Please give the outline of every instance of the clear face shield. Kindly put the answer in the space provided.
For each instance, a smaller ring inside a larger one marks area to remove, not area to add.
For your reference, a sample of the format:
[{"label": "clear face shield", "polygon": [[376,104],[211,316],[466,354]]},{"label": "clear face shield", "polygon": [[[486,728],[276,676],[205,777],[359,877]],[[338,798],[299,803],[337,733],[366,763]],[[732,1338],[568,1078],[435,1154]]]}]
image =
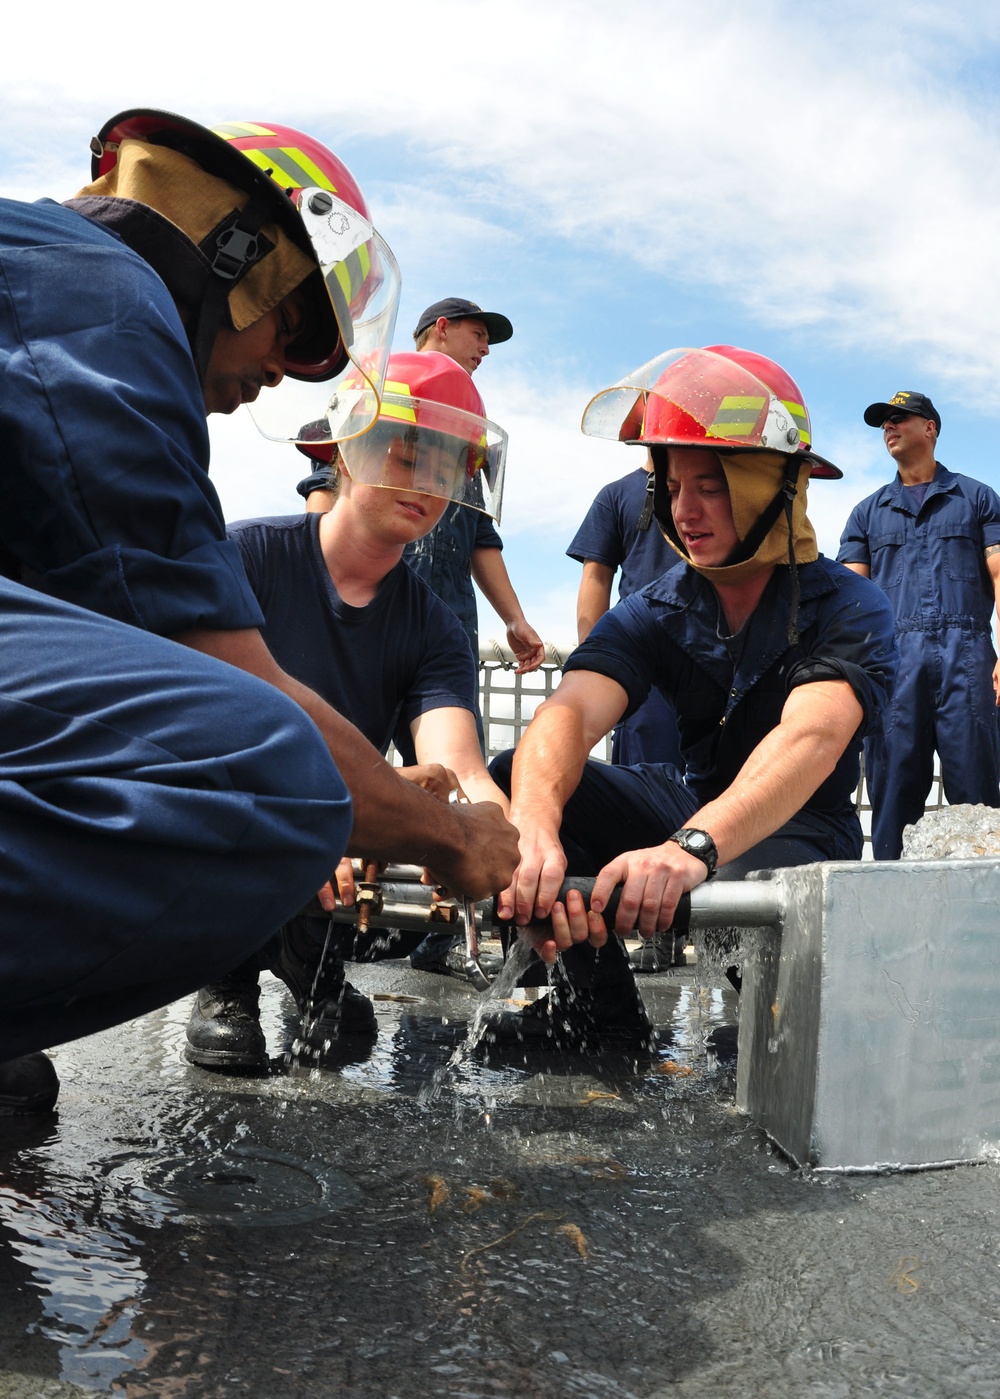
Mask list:
[{"label": "clear face shield", "polygon": [[786,405],[750,370],[722,355],[704,349],[675,349],[662,354],[593,398],[584,411],[581,427],[585,434],[615,440],[657,442],[773,450],[788,455],[798,451],[800,436],[792,405]]},{"label": "clear face shield", "polygon": [[378,418],[400,292],[400,275],[393,253],[370,222],[326,190],[311,187],[302,191],[299,212],[308,231],[347,358],[338,373],[319,381],[298,377],[292,362],[281,384],[262,393],[249,409],[260,432],[273,441],[293,443],[335,443],[366,432]]},{"label": "clear face shield", "polygon": [[362,436],[350,432],[339,450],[346,473],[356,483],[428,495],[455,502],[500,519],[507,437],[504,431],[488,420],[447,405],[388,392],[384,393],[379,421]]}]

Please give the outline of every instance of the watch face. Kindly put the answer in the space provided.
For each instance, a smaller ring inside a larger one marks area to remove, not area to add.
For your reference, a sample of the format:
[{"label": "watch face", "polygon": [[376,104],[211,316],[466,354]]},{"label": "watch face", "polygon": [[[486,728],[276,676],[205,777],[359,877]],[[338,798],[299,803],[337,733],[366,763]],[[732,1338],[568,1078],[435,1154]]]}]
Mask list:
[{"label": "watch face", "polygon": [[670,839],[674,841],[688,853],[702,860],[705,864],[710,877],[714,874],[717,864],[718,854],[713,840],[708,833],[695,829],[683,828],[674,834]]},{"label": "watch face", "polygon": [[690,852],[701,854],[706,852],[712,848],[713,842],[705,833],[697,831],[686,831],[684,835],[684,845]]}]

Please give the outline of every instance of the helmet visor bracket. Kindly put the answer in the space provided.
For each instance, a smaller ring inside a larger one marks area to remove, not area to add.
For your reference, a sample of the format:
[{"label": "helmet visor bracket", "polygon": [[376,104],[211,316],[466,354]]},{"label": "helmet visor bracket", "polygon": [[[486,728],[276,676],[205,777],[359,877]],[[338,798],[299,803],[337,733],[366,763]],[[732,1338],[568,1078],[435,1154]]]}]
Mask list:
[{"label": "helmet visor bracket", "polygon": [[377,420],[399,300],[400,276],[392,251],[367,219],[327,190],[313,188],[302,190],[300,213],[319,266],[322,281],[340,336],[332,364],[317,373],[314,366],[297,364],[294,344],[288,348],[285,379],[276,388],[264,390],[249,409],[260,432],[273,441],[296,443],[338,442],[367,431]]}]

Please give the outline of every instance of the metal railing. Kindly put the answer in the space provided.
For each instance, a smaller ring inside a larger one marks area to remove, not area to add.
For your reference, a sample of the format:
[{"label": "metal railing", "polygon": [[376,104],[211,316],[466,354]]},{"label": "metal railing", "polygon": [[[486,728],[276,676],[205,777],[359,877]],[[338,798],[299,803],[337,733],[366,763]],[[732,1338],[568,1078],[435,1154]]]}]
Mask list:
[{"label": "metal railing", "polygon": [[[489,759],[515,746],[540,703],[553,693],[561,678],[563,662],[573,647],[546,643],[546,659],[538,670],[520,676],[515,674],[516,662],[511,652],[494,639],[480,645],[480,702]],[[600,761],[611,761],[611,740],[610,735],[591,754]]]}]

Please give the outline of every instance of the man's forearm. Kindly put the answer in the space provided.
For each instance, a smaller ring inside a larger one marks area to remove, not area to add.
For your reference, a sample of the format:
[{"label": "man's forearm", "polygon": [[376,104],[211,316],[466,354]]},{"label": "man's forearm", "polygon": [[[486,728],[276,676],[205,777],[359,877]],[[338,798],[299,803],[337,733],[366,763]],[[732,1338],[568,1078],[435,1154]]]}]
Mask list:
[{"label": "man's forearm", "polygon": [[510,811],[508,799],[490,776],[483,759],[473,713],[465,709],[448,706],[424,712],[414,721],[411,728],[416,758],[419,763],[437,763],[454,772],[465,795],[473,802],[492,801],[500,806],[505,815]]},{"label": "man's forearm", "polygon": [[734,859],[773,833],[800,810],[833,770],[863,719],[861,707],[849,685],[841,680],[802,685],[789,694],[780,724],[755,747],[731,785],[720,797],[708,803],[690,818],[687,825],[708,830],[718,847],[720,865]]},{"label": "man's forearm", "polygon": [[984,557],[988,574],[994,594],[994,604],[996,615],[997,649],[1000,655],[1000,544],[987,546],[984,552]]},{"label": "man's forearm", "polygon": [[517,824],[514,812],[520,812],[523,825],[541,826],[555,834],[559,829],[565,804],[578,785],[590,750],[578,710],[560,703],[557,695],[539,707],[515,750],[512,768],[511,818]]},{"label": "man's forearm", "polygon": [[523,612],[509,577],[500,548],[479,547],[473,550],[471,565],[473,579],[491,606],[505,624],[523,617]]},{"label": "man's forearm", "polygon": [[578,643],[583,642],[599,619],[609,608],[614,570],[608,566],[587,560],[584,565],[577,601],[577,621]]},{"label": "man's forearm", "polygon": [[544,659],[544,642],[526,620],[510,581],[499,549],[482,546],[472,552],[472,576],[494,609],[503,620],[507,633],[507,640],[518,662],[517,675],[539,668]]},{"label": "man's forearm", "polygon": [[347,853],[377,859],[392,859],[424,865],[434,870],[454,860],[469,839],[458,809],[443,803],[417,786],[400,778],[364,736],[317,694],[288,675],[277,665],[257,631],[228,632],[209,630],[185,633],[175,640],[243,669],[281,690],[305,710],[320,731],[353,799],[353,827]]}]

